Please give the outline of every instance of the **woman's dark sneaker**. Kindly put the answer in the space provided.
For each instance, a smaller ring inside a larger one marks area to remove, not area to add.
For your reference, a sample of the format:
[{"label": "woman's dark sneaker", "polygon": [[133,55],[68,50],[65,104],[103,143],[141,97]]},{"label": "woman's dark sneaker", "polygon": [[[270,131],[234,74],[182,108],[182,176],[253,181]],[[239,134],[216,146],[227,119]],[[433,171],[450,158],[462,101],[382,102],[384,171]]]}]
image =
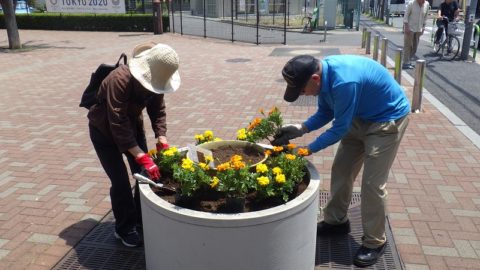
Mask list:
[{"label": "woman's dark sneaker", "polygon": [[114,234],[116,238],[121,240],[122,244],[128,247],[136,247],[141,246],[142,242],[138,233],[134,227],[132,230],[125,234],[120,234],[115,231],[115,233]]}]

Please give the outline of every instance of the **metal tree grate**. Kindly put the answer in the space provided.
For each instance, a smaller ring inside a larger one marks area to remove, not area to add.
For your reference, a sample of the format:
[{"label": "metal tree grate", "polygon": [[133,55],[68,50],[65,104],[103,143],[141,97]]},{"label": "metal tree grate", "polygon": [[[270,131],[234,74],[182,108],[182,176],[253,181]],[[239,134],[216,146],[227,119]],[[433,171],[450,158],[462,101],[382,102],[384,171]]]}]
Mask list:
[{"label": "metal tree grate", "polygon": [[[353,265],[353,257],[360,246],[363,233],[361,222],[360,201],[360,193],[354,192],[350,203],[349,212],[349,218],[351,225],[351,233],[347,235],[331,236],[321,236],[317,237],[316,248],[315,269],[371,269],[380,270],[384,269],[393,270],[400,270],[404,269],[403,265],[395,245],[388,218],[386,224],[387,247],[384,254],[375,265],[365,268],[359,268]],[[329,192],[320,192],[320,206],[324,206],[328,202]]]},{"label": "metal tree grate", "polygon": [[[62,259],[56,265],[52,270],[97,270],[128,270],[132,269],[141,270],[146,269],[144,252],[143,248],[127,248],[120,244],[118,240],[113,236],[114,226],[114,218],[111,212],[90,232]],[[349,235],[333,237],[318,237],[316,250],[315,269],[358,269],[352,263],[352,258],[361,242],[362,230],[360,218],[360,193],[353,193],[349,213],[352,231]],[[384,256],[380,259],[376,265],[364,269],[403,269],[400,259],[395,246],[387,218],[387,238],[388,244]],[[329,192],[320,192],[320,206],[325,205],[329,197]]]}]

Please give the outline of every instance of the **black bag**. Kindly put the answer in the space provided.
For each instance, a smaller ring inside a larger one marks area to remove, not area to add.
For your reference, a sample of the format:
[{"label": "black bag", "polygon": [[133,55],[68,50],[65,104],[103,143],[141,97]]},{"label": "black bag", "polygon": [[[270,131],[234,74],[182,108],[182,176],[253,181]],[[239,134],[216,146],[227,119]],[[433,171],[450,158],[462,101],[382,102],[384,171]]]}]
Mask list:
[{"label": "black bag", "polygon": [[97,94],[99,89],[102,82],[108,75],[112,71],[119,67],[121,63],[120,63],[123,58],[123,64],[126,65],[127,63],[127,56],[123,52],[117,62],[117,63],[113,65],[109,64],[101,64],[91,76],[90,82],[84,91],[80,102],[79,106],[85,108],[90,109],[90,107],[98,103]]}]

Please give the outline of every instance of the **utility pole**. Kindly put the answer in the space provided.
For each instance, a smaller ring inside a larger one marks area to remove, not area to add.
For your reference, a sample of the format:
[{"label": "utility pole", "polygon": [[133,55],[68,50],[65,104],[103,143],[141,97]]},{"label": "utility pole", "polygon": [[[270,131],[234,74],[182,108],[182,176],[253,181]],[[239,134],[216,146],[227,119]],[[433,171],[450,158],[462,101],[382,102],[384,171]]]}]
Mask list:
[{"label": "utility pole", "polygon": [[468,58],[470,46],[470,42],[472,38],[472,32],[475,15],[478,0],[467,0],[467,5],[465,19],[465,30],[463,40],[461,53],[460,58],[463,60],[467,60]]}]

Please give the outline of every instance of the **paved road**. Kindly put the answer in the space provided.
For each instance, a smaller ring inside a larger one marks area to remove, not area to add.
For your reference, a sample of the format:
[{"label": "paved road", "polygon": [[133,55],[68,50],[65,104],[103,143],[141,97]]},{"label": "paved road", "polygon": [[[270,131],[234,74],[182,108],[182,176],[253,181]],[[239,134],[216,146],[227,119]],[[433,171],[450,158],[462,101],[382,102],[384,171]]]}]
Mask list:
[{"label": "paved road", "polygon": [[[417,54],[420,59],[425,59],[427,63],[424,87],[434,96],[461,119],[467,125],[478,134],[480,134],[480,85],[478,81],[480,73],[480,66],[478,63],[479,58],[477,56],[477,64],[470,61],[448,61],[440,60],[433,52],[430,42],[431,28],[432,23],[429,19],[429,26],[421,39]],[[399,48],[403,48],[403,35],[401,31],[401,24],[394,21],[394,27],[382,25],[372,22],[364,18],[362,23],[378,34],[389,39],[389,51],[388,55],[393,58],[394,49]],[[414,70],[409,70],[408,72],[413,78],[414,74]]]}]

